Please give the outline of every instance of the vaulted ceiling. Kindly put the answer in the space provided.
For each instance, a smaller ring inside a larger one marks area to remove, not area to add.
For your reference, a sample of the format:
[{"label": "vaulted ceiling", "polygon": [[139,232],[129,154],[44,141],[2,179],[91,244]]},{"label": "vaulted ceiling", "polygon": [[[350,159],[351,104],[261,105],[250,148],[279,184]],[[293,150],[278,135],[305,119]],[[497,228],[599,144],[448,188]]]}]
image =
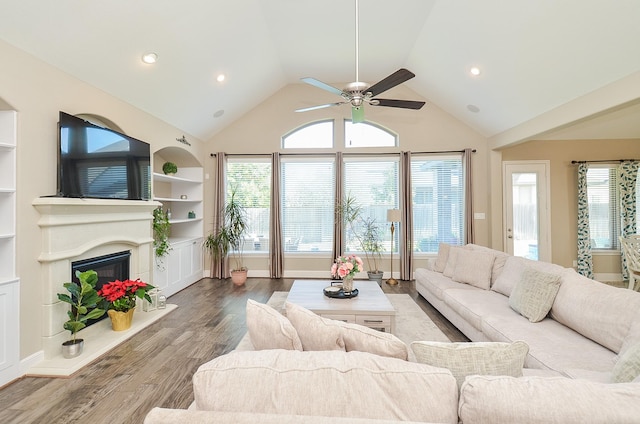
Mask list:
[{"label": "vaulted ceiling", "polygon": [[[7,42],[205,141],[287,84],[299,84],[302,77],[310,76],[337,86],[355,80],[355,0],[136,0],[84,1],[0,0],[0,38]],[[573,122],[584,125],[584,120],[611,111],[627,116],[624,124],[631,127],[621,137],[640,137],[638,107],[640,96],[640,0],[359,0],[359,80],[374,83],[403,66],[418,75],[405,84],[429,104],[435,104],[490,139],[509,133],[513,140],[564,128]],[[155,52],[159,59],[153,66],[142,63],[140,59],[145,52]],[[300,108],[317,103],[310,98],[300,100]],[[474,77],[468,72],[475,65],[482,73]],[[227,77],[222,83],[215,79],[221,72]]]}]

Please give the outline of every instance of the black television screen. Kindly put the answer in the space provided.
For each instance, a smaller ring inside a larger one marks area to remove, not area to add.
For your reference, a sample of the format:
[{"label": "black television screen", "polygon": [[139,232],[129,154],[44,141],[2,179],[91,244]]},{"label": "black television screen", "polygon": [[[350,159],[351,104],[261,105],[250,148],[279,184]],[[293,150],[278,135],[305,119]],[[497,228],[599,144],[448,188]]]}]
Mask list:
[{"label": "black television screen", "polygon": [[58,163],[58,196],[82,198],[98,198],[140,200],[149,200],[151,192],[150,165],[150,144],[92,123],[60,111]]}]

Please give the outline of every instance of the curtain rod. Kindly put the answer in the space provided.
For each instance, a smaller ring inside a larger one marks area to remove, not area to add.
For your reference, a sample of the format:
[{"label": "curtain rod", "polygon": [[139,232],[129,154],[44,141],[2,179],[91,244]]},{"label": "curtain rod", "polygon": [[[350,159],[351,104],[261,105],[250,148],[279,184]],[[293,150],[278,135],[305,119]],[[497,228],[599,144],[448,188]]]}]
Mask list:
[{"label": "curtain rod", "polygon": [[[371,152],[363,152],[359,153],[353,152],[343,152],[343,155],[357,155],[361,156],[366,155],[396,155],[402,152],[392,152],[394,153],[386,152],[379,153]],[[315,155],[322,156],[327,156],[334,155],[336,152],[326,153],[301,153],[281,153],[281,156],[311,156]],[[439,151],[411,152],[413,154],[441,154],[460,153],[464,153],[465,149],[461,150]],[[266,156],[271,156],[271,153],[261,154],[228,154],[228,156],[251,156],[255,157]],[[215,157],[218,155],[215,153],[210,153],[210,157]],[[477,150],[476,149],[472,149],[471,152],[476,154]]]},{"label": "curtain rod", "polygon": [[611,159],[609,160],[602,160],[582,161],[572,160],[571,164],[591,163],[603,163],[620,162],[620,163],[628,161],[634,162],[632,161],[640,161],[637,159]]}]

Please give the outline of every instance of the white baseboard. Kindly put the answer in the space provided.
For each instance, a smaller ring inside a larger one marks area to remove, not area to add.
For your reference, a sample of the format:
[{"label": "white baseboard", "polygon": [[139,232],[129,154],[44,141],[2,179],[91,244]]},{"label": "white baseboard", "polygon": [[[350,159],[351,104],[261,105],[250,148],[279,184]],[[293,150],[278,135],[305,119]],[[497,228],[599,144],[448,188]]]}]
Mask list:
[{"label": "white baseboard", "polygon": [[598,281],[605,282],[619,282],[624,281],[622,274],[618,273],[595,273],[594,275],[594,279]]}]

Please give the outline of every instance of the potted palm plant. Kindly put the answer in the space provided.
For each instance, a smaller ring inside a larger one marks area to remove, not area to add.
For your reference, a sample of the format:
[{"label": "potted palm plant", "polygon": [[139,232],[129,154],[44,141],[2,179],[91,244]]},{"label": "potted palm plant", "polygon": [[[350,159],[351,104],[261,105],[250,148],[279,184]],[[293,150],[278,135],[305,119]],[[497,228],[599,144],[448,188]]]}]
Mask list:
[{"label": "potted palm plant", "polygon": [[69,319],[64,323],[63,328],[71,333],[72,338],[62,343],[63,356],[66,358],[72,358],[81,354],[83,350],[84,340],[76,337],[78,331],[86,327],[86,324],[89,319],[96,319],[102,316],[106,310],[96,307],[103,299],[96,293],[95,286],[98,281],[98,276],[96,272],[92,270],[82,272],[77,271],[76,274],[80,284],[73,282],[68,282],[63,284],[68,293],[60,293],[57,295],[59,300],[69,304],[70,308],[67,312]]},{"label": "potted palm plant", "polygon": [[242,205],[236,198],[236,192],[234,189],[230,194],[225,204],[220,212],[221,220],[221,224],[216,233],[210,235],[204,240],[203,247],[215,260],[220,260],[229,256],[231,268],[231,278],[233,283],[237,285],[243,285],[246,281],[248,269],[243,264],[243,254],[244,240],[248,224],[247,219],[246,211]]},{"label": "potted palm plant", "polygon": [[367,263],[367,273],[370,280],[374,280],[381,284],[383,273],[379,268],[381,257],[381,253],[385,250],[382,241],[382,233],[380,227],[374,218],[362,216],[362,207],[353,196],[349,193],[342,202],[336,206],[336,217],[343,223],[349,234],[346,239],[349,239],[349,235],[355,239],[359,248],[365,253],[365,259]]}]

